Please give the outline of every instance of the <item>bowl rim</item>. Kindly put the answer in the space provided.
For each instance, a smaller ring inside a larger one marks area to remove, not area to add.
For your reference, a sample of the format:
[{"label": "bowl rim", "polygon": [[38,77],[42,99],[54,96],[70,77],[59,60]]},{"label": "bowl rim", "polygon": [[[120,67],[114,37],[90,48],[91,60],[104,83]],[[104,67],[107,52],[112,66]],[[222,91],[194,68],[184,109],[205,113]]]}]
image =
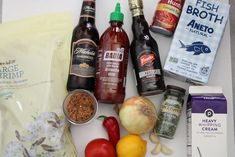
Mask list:
[{"label": "bowl rim", "polygon": [[[82,125],[87,124],[94,120],[95,118],[96,116],[97,118],[98,108],[98,102],[94,95],[91,92],[84,89],[77,89],[69,92],[68,93],[65,98],[63,102],[63,112],[66,118],[71,124],[76,125]],[[93,106],[94,104],[94,112],[90,118],[83,122],[77,122],[73,120],[68,116],[66,107],[67,103],[68,105],[67,100],[74,94],[79,92],[80,94],[81,92],[84,93],[88,94],[93,100],[94,101]]]}]

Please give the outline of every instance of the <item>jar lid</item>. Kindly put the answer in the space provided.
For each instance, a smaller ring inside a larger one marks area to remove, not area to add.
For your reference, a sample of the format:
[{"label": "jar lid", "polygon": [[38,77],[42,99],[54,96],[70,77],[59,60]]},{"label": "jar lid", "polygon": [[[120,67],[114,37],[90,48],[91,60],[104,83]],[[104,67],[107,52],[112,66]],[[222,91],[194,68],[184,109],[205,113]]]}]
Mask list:
[{"label": "jar lid", "polygon": [[171,85],[167,85],[167,90],[174,90],[179,92],[183,94],[184,96],[186,91],[184,88],[182,88],[177,86]]}]

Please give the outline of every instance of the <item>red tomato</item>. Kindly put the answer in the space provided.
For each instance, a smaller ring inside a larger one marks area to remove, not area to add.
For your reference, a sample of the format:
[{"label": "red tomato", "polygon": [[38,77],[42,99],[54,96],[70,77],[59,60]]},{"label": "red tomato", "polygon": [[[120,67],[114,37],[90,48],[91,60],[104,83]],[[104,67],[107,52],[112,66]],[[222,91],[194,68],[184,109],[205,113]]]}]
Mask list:
[{"label": "red tomato", "polygon": [[114,146],[113,147],[112,143],[107,140],[102,138],[98,138],[93,140],[88,143],[85,149],[85,157],[116,157],[116,152]]}]

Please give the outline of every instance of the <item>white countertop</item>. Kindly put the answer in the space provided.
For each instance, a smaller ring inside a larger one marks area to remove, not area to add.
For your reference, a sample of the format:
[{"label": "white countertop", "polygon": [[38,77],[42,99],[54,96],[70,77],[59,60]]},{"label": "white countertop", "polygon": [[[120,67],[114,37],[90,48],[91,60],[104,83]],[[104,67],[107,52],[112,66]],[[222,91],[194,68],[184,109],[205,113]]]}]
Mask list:
[{"label": "white countertop", "polygon": [[[226,96],[228,103],[228,145],[229,157],[235,157],[234,140],[233,110],[232,87],[231,60],[230,35],[230,28],[228,23],[221,42],[210,78],[208,85],[213,85],[222,86],[225,97]],[[3,0],[2,21],[4,22],[49,12],[70,11],[74,18],[74,25],[76,24],[79,18],[82,0],[36,0]],[[86,145],[91,139],[101,137],[107,138],[106,133],[102,126],[101,121],[96,120],[88,125],[72,127],[72,132],[75,144],[79,153],[79,157],[83,157],[84,156],[83,152]],[[176,133],[174,140],[166,140],[162,139],[162,142],[174,150],[174,154],[171,156],[178,157],[186,157],[186,126],[185,105]],[[113,0],[97,0],[96,5],[96,25],[100,34],[101,35],[108,26],[109,14],[113,11],[117,1]],[[132,39],[132,34],[131,27],[132,19],[127,0],[120,0],[122,12],[124,13],[125,17],[123,26],[127,33],[131,42]],[[172,39],[158,34],[152,34],[158,43],[162,62],[163,65],[168,51]],[[126,98],[137,94],[136,88],[134,84],[131,61],[129,62],[128,67],[127,91]],[[144,13],[147,21],[150,23],[156,6],[157,0],[144,0]],[[112,105],[99,104],[99,114],[110,115],[115,115]],[[188,89],[189,85],[171,78],[166,78],[166,84],[171,84],[181,86]],[[158,108],[163,99],[162,95],[158,95],[149,97]],[[148,141],[148,152],[146,157],[152,157],[150,151],[154,146]],[[122,127],[121,131],[122,135],[127,133]],[[142,135],[146,140],[149,138],[145,135]],[[163,157],[165,155],[160,154],[159,157]],[[228,2],[228,0],[222,0],[220,1]]]}]

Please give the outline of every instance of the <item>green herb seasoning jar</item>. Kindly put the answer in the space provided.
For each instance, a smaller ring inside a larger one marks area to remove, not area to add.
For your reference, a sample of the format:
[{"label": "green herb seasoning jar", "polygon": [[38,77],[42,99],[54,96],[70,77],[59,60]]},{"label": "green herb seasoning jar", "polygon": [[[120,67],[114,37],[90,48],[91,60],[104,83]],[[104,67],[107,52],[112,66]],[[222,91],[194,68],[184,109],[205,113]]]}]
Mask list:
[{"label": "green herb seasoning jar", "polygon": [[184,102],[185,89],[181,88],[176,86],[168,85],[164,96],[164,101],[161,105],[158,117],[157,123],[154,129],[154,130],[159,136],[170,139],[173,139],[181,113],[183,104]]}]

